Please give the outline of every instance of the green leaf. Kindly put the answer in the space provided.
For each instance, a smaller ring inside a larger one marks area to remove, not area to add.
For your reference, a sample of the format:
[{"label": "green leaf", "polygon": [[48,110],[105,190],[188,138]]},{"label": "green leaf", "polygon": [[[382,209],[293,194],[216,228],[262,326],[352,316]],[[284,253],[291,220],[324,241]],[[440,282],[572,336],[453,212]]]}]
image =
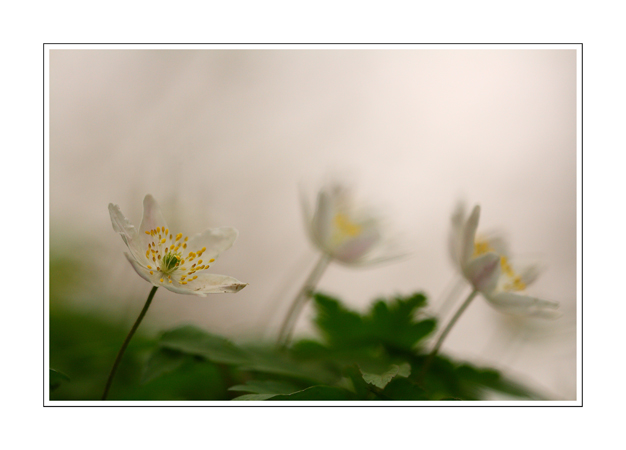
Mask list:
[{"label": "green leaf", "polygon": [[319,364],[308,362],[307,363],[294,361],[285,353],[271,350],[255,349],[246,363],[240,366],[241,370],[261,373],[266,374],[277,375],[304,381],[314,384],[331,382],[335,377]]},{"label": "green leaf", "polygon": [[247,394],[231,399],[234,401],[242,401],[249,400],[247,401],[260,400],[266,400],[270,399],[276,395],[274,394]]},{"label": "green leaf", "polygon": [[242,364],[249,361],[250,355],[244,350],[236,346],[226,339],[218,336],[212,335],[198,328],[191,326],[184,326],[164,333],[158,343],[163,347],[184,353],[201,356],[213,362],[228,364]]},{"label": "green leaf", "polygon": [[383,393],[388,399],[395,400],[428,400],[429,397],[424,389],[412,382],[406,378],[394,378],[384,389]]},{"label": "green leaf", "polygon": [[141,383],[144,384],[149,382],[167,373],[172,372],[182,366],[187,361],[191,360],[194,356],[166,348],[158,348],[149,358],[144,367]]},{"label": "green leaf", "polygon": [[232,399],[235,400],[284,400],[290,401],[301,400],[324,400],[328,401],[337,400],[354,400],[354,395],[349,391],[342,388],[330,386],[323,386],[319,385],[310,387],[303,390],[297,391],[290,394],[248,394]]},{"label": "green leaf", "polygon": [[313,386],[306,389],[286,395],[276,395],[268,400],[353,400],[354,396],[350,391],[338,387],[328,386]]},{"label": "green leaf", "polygon": [[420,321],[415,321],[416,310],[426,305],[426,298],[423,294],[419,293],[408,297],[396,297],[392,302],[378,301],[372,306],[370,314],[365,318],[371,334],[377,337],[383,344],[400,349],[410,350],[421,340],[435,329],[437,322],[433,319],[427,319]]},{"label": "green leaf", "polygon": [[70,381],[70,379],[67,375],[63,373],[50,368],[49,371],[49,387],[51,392],[58,388],[64,381]]},{"label": "green leaf", "polygon": [[363,321],[360,315],[343,307],[339,301],[323,294],[316,293],[314,298],[317,311],[316,324],[328,342],[333,345],[338,346],[351,346],[359,343],[365,338],[366,334]]},{"label": "green leaf", "polygon": [[[393,350],[411,351],[418,343],[435,329],[436,323],[435,319],[416,320],[416,311],[426,305],[426,297],[421,293],[406,297],[398,297],[390,302],[380,300],[374,303],[369,313],[363,316],[344,307],[338,300],[317,292],[315,296],[315,304],[317,311],[316,323],[329,345],[335,348],[361,348],[366,345],[370,347],[382,344]],[[309,345],[310,351],[315,349]]]},{"label": "green leaf", "polygon": [[353,390],[359,399],[367,399],[371,396],[370,391],[367,384],[363,378],[362,372],[357,364],[355,364],[345,368],[344,373],[346,379],[351,381],[352,386],[348,390]]},{"label": "green leaf", "polygon": [[289,394],[298,391],[299,388],[291,384],[285,382],[270,380],[251,380],[243,385],[236,385],[229,388],[230,391],[239,391],[248,392],[256,394]]},{"label": "green leaf", "polygon": [[404,363],[400,365],[393,364],[390,369],[380,374],[371,373],[365,372],[362,369],[361,371],[363,379],[366,383],[373,385],[383,390],[387,384],[397,376],[407,378],[411,373],[411,368],[408,363]]},{"label": "green leaf", "polygon": [[465,382],[473,383],[488,389],[508,394],[516,397],[532,399],[542,399],[542,396],[538,395],[522,385],[508,379],[503,376],[497,371],[493,369],[480,369],[468,364],[462,364],[456,371],[458,376]]}]

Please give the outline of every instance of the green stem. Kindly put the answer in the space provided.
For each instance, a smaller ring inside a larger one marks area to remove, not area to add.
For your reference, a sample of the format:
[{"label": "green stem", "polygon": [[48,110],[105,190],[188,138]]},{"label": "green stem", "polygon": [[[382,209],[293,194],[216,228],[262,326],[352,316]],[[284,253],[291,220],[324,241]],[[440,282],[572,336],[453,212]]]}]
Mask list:
[{"label": "green stem", "polygon": [[107,396],[115,374],[124,353],[130,341],[140,324],[147,311],[158,288],[158,286],[154,286],[150,292],[146,302],[136,321],[131,329],[118,353],[110,373],[102,396],[102,400],[106,400]]},{"label": "green stem", "polygon": [[451,319],[446,327],[441,334],[430,354],[428,356],[423,368],[422,372],[422,376],[424,376],[446,337],[451,329],[468,306],[478,293],[478,290],[473,290],[454,315]]},{"label": "green stem", "polygon": [[277,344],[283,347],[287,346],[291,338],[295,324],[300,313],[330,262],[332,258],[325,254],[323,254],[307,278],[305,282],[295,298],[282,324],[278,337]]}]

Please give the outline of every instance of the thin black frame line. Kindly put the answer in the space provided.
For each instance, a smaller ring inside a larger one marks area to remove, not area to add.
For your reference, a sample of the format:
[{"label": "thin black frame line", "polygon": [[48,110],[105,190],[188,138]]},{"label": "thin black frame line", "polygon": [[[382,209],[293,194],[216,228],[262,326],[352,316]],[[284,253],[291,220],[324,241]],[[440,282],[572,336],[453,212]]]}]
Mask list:
[{"label": "thin black frame line", "polygon": [[[579,43],[382,43],[241,43],[84,43],[43,43],[42,73],[43,97],[43,148],[42,152],[43,160],[43,207],[42,211],[43,259],[42,267],[43,271],[43,300],[42,304],[43,343],[42,361],[43,369],[43,407],[133,407],[138,408],[165,407],[207,407],[211,408],[222,407],[250,407],[254,408],[261,407],[293,407],[338,407],[342,408],[359,407],[406,407],[414,408],[419,407],[451,407],[464,408],[487,407],[562,407],[566,408],[575,407],[583,407],[584,400],[584,369],[583,365],[584,357],[584,326],[583,311],[584,307],[583,284],[584,264],[583,260],[584,250],[584,203],[583,199],[584,183],[584,167],[583,163],[584,153],[584,83],[583,42]],[[581,196],[580,200],[581,210],[581,308],[580,316],[581,320],[581,381],[581,405],[470,405],[464,406],[451,404],[447,405],[306,405],[109,405],[45,405],[45,332],[46,328],[45,315],[45,207],[46,170],[45,165],[45,112],[46,102],[45,75],[46,45],[576,45],[580,45],[581,69],[580,75],[581,79],[580,97],[581,105]]]}]

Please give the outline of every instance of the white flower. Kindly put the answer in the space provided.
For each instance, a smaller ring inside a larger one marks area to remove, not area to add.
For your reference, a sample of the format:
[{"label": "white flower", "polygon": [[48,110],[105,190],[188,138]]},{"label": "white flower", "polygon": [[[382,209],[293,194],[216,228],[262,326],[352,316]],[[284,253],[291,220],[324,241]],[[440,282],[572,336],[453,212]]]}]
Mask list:
[{"label": "white flower", "polygon": [[350,191],[343,185],[337,182],[329,182],[318,192],[316,211],[312,212],[306,199],[302,195],[302,203],[306,226],[310,238],[314,245],[331,258],[346,265],[365,265],[385,261],[403,255],[397,254],[392,254],[392,242],[383,236],[381,219],[368,210],[361,208],[357,208]]},{"label": "white flower", "polygon": [[452,218],[452,231],[450,237],[450,249],[453,259],[460,269],[462,274],[472,285],[476,290],[480,292],[491,305],[504,312],[517,315],[548,317],[555,317],[555,311],[558,307],[558,303],[539,299],[525,294],[525,290],[538,276],[540,271],[538,264],[532,264],[520,267],[516,267],[510,262],[506,242],[499,237],[476,238],[476,234],[480,213],[480,206],[475,206],[470,216],[466,219],[463,207],[459,205]]},{"label": "white flower", "polygon": [[151,195],[146,195],[143,202],[143,218],[138,232],[121,212],[118,205],[109,204],[109,210],[114,230],[121,235],[130,252],[125,254],[131,265],[140,276],[155,286],[162,286],[175,293],[205,296],[210,293],[236,293],[248,285],[232,277],[207,273],[206,271],[221,253],[232,246],[238,235],[238,231],[230,227],[208,229],[190,238],[169,230],[157,203]]}]

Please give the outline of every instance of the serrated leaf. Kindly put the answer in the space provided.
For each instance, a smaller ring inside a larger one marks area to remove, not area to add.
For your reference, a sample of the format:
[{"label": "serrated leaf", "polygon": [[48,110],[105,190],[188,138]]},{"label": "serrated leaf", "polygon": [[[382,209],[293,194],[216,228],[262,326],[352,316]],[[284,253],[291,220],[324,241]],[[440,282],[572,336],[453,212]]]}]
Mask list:
[{"label": "serrated leaf", "polygon": [[362,370],[361,371],[363,379],[366,383],[373,385],[383,390],[387,384],[397,376],[403,377],[405,378],[409,376],[411,372],[411,368],[408,363],[404,363],[400,365],[393,364],[390,369],[381,374],[369,373]]},{"label": "serrated leaf", "polygon": [[343,307],[339,301],[324,294],[316,293],[314,297],[315,304],[317,311],[317,316],[315,320],[317,326],[328,342],[336,346],[350,346],[363,340],[364,336],[366,335],[362,319],[360,315]]},{"label": "serrated leaf", "polygon": [[426,297],[421,293],[406,297],[398,297],[389,302],[381,300],[374,303],[369,313],[363,316],[344,307],[338,300],[322,294],[316,293],[315,298],[315,304],[317,311],[316,324],[332,348],[361,348],[366,345],[370,347],[382,344],[393,349],[410,350],[435,329],[436,323],[435,319],[415,320],[416,310],[426,305]]},{"label": "serrated leaf", "polygon": [[236,385],[229,388],[230,391],[237,391],[248,392],[256,394],[289,394],[298,391],[300,388],[288,383],[274,380],[251,380],[242,385]]},{"label": "serrated leaf", "polygon": [[364,319],[372,335],[377,337],[383,344],[406,350],[410,350],[421,340],[435,329],[437,323],[433,318],[420,321],[415,321],[416,310],[426,305],[426,298],[423,294],[419,293],[408,297],[397,297],[391,302],[379,301],[374,304],[369,315]]},{"label": "serrated leaf", "polygon": [[212,335],[198,328],[191,326],[185,326],[165,332],[158,343],[163,347],[184,353],[201,356],[213,362],[228,364],[242,364],[248,362],[250,357],[249,353],[235,345],[223,337]]},{"label": "serrated leaf", "polygon": [[162,347],[152,353],[144,367],[141,382],[143,384],[147,383],[165,374],[172,372],[182,366],[186,361],[190,360],[194,357],[188,354]]},{"label": "serrated leaf", "polygon": [[51,392],[57,389],[62,383],[66,381],[70,381],[70,378],[65,374],[59,371],[49,368],[49,388]]}]

